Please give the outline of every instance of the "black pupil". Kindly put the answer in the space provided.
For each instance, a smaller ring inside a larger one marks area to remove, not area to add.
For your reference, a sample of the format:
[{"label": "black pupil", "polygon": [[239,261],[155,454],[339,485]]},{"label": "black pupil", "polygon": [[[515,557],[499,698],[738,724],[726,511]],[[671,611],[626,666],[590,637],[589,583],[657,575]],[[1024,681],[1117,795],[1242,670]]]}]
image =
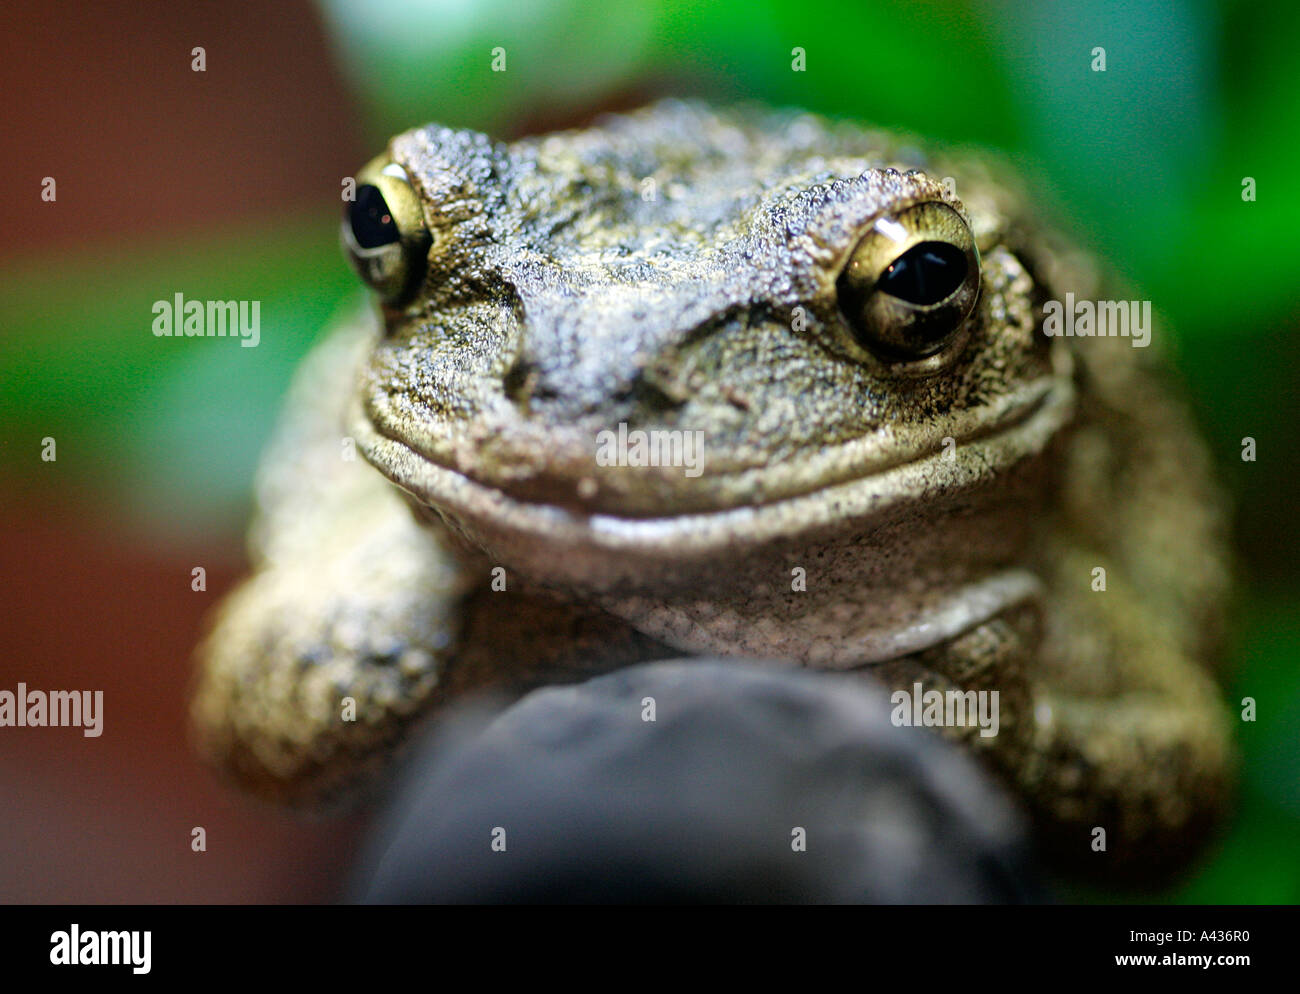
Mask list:
[{"label": "black pupil", "polygon": [[964,253],[953,245],[943,242],[930,241],[916,245],[900,256],[888,267],[878,281],[878,288],[905,301],[922,306],[933,305],[945,299],[963,283],[967,273],[967,261]]},{"label": "black pupil", "polygon": [[354,240],[361,248],[370,249],[393,243],[399,240],[400,234],[387,204],[380,190],[371,184],[358,187],[356,199],[349,207],[348,218]]}]

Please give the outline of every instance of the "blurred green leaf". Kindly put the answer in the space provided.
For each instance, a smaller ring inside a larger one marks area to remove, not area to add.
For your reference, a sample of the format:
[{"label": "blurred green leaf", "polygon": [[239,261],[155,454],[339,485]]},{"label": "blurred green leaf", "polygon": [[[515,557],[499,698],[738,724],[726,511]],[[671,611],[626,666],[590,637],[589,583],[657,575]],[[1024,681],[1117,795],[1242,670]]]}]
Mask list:
[{"label": "blurred green leaf", "polygon": [[[334,222],[292,220],[269,226],[262,224],[181,245],[128,251],[108,260],[93,252],[45,260],[9,275],[0,291],[0,416],[9,427],[0,456],[0,471],[12,481],[25,478],[84,492],[99,491],[152,517],[158,528],[202,530],[217,521],[230,527],[246,502],[253,466],[294,365],[343,301],[360,295],[359,284],[340,256]],[[153,302],[170,299],[179,291],[188,299],[261,300],[260,345],[245,349],[236,338],[163,338],[152,334]],[[47,435],[58,441],[58,463],[42,465],[39,441]]]}]

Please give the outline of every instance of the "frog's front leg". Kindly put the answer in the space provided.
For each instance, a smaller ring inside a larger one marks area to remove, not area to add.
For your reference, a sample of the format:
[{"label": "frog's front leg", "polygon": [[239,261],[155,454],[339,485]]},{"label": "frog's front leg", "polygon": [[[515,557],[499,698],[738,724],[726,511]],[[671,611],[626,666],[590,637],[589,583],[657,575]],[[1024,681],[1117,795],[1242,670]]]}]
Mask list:
[{"label": "frog's front leg", "polygon": [[383,762],[406,730],[436,696],[459,635],[461,602],[470,582],[438,531],[418,523],[399,492],[353,452],[337,417],[350,394],[352,371],[372,332],[362,322],[337,333],[305,363],[263,464],[252,544],[255,571],[224,603],[199,653],[199,672],[191,709],[199,751],[255,793],[290,802],[315,802],[340,793]]}]

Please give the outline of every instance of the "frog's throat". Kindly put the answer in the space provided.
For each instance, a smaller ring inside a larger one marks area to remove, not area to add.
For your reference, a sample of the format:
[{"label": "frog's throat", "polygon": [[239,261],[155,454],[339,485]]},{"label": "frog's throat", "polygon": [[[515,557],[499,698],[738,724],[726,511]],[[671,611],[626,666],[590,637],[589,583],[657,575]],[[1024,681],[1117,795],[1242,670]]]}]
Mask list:
[{"label": "frog's throat", "polygon": [[782,659],[821,669],[854,669],[893,660],[944,643],[1018,606],[1041,599],[1045,587],[1038,576],[1024,568],[1009,568],[918,598],[905,596],[886,603],[863,604],[830,600],[792,624],[784,620],[779,610],[765,614],[766,623],[756,625],[744,609],[723,602],[710,604],[706,618],[699,617],[698,602],[684,604],[666,603],[656,598],[619,598],[603,600],[603,607],[643,632],[682,652]]},{"label": "frog's throat", "polygon": [[[1071,377],[1057,376],[1024,417],[991,434],[956,441],[963,457],[949,458],[947,449],[939,449],[871,474],[766,503],[657,517],[625,517],[521,500],[434,462],[404,443],[379,432],[363,412],[361,397],[353,397],[348,424],[367,459],[395,484],[441,514],[454,520],[470,538],[508,562],[516,548],[547,549],[546,571],[566,568],[553,560],[556,554],[575,556],[574,565],[585,559],[624,555],[678,561],[685,557],[706,558],[827,529],[843,529],[877,516],[904,502],[924,502],[928,494],[961,489],[987,476],[990,467],[1007,468],[1041,453],[1074,416],[1077,395]],[[517,568],[529,573],[531,564],[520,562]]]}]

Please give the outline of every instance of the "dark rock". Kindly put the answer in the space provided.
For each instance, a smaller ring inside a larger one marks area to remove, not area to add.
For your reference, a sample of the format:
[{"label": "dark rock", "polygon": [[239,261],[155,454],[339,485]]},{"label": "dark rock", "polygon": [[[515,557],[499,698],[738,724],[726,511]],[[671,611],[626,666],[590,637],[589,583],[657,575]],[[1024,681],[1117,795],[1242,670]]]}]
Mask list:
[{"label": "dark rock", "polygon": [[[867,679],[744,661],[690,659],[635,666],[576,685],[539,689],[471,731],[462,726],[419,748],[377,833],[353,894],[365,902],[1016,902],[1038,896],[1027,870],[1022,829],[1010,803],[970,758],[928,731],[892,726],[888,696]],[[654,698],[655,721],[643,720],[644,698]],[[505,851],[493,851],[493,833],[503,828]],[[806,833],[806,851],[794,851],[796,828]]]}]

